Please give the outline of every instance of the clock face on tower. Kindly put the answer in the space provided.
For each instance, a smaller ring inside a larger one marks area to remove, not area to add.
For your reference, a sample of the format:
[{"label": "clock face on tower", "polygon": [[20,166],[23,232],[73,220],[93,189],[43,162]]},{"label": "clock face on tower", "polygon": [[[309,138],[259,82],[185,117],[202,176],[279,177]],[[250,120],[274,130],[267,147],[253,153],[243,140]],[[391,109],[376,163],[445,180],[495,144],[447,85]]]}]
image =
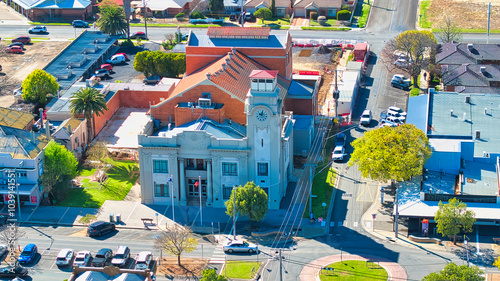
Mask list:
[{"label": "clock face on tower", "polygon": [[257,120],[261,121],[265,121],[266,120],[268,116],[267,112],[263,109],[261,109],[257,111],[256,116]]}]

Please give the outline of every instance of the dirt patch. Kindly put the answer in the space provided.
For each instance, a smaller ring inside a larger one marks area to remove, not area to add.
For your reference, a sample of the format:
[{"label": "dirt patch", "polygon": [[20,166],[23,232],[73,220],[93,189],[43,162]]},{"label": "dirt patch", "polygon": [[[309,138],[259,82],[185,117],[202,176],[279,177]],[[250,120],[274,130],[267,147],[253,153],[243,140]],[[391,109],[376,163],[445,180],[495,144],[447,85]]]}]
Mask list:
[{"label": "dirt patch", "polygon": [[[2,52],[0,55],[0,65],[2,65],[2,72],[0,78],[0,104],[5,107],[10,107],[29,112],[32,107],[31,105],[22,102],[17,102],[13,96],[13,90],[22,83],[29,73],[36,69],[42,69],[68,45],[71,43],[68,41],[44,41],[40,42],[37,42],[30,45],[26,45],[23,53],[19,54],[9,54]],[[0,49],[3,50],[6,45],[10,44],[10,41],[1,40],[0,45]]]},{"label": "dirt patch", "polygon": [[[459,27],[469,29],[487,29],[487,18],[488,4],[491,0],[431,0],[428,10],[429,17],[429,21],[433,23],[432,27],[437,28],[439,24],[443,19],[445,14],[452,17],[454,23],[456,23]],[[494,20],[500,18],[500,1],[496,0],[492,0],[490,29],[500,29],[500,20]]]},{"label": "dirt patch", "polygon": [[175,277],[175,276],[184,277],[197,277],[202,276],[202,272],[205,268],[208,260],[184,258],[181,258],[181,267],[177,263],[177,258],[161,258],[161,264],[158,268],[157,273],[158,276]]},{"label": "dirt patch", "polygon": [[312,49],[305,49],[301,50],[298,56],[301,57],[309,57],[311,55],[312,51]]}]

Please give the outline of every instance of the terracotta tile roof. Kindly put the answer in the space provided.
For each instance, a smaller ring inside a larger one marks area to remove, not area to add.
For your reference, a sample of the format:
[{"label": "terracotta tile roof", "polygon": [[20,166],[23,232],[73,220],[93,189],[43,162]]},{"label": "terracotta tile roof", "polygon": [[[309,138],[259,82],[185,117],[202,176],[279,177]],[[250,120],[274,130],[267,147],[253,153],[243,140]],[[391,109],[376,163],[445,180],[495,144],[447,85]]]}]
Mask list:
[{"label": "terracotta tile roof", "polygon": [[[159,106],[178,96],[202,83],[215,85],[229,93],[244,103],[247,94],[250,87],[250,81],[249,77],[254,70],[261,70],[270,71],[261,65],[234,49],[230,52],[220,59],[200,70],[185,77],[180,81],[170,97],[157,105]],[[280,88],[280,98],[283,99],[291,82],[278,75],[278,84]]]},{"label": "terracotta tile roof", "polygon": [[210,38],[226,38],[231,37],[238,38],[259,37],[263,37],[267,38],[270,33],[270,27],[247,28],[243,27],[209,27],[207,33]]},{"label": "terracotta tile roof", "polygon": [[[263,5],[267,7],[268,9],[271,5],[272,0],[249,0],[245,2],[244,6],[247,7],[255,7]],[[291,3],[289,0],[276,0],[275,5],[277,7],[290,7]]]},{"label": "terracotta tile roof", "polygon": [[326,8],[335,7],[339,8],[342,6],[343,0],[296,0],[294,4],[293,5],[294,8],[304,8],[311,5],[315,7],[322,8]]},{"label": "terracotta tile roof", "polygon": [[253,70],[250,75],[249,77],[252,78],[271,79],[276,77],[278,73],[278,71],[274,70]]},{"label": "terracotta tile roof", "polygon": [[35,115],[30,113],[27,113],[7,108],[0,107],[0,125],[11,127],[19,129],[25,129],[32,121],[35,117]]}]

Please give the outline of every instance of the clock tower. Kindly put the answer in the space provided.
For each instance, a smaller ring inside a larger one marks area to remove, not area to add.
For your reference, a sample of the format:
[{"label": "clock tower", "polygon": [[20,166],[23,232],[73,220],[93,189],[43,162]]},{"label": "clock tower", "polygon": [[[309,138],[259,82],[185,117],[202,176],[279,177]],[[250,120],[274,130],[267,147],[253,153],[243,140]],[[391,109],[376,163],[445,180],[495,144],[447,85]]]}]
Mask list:
[{"label": "clock tower", "polygon": [[265,190],[268,195],[270,209],[279,209],[279,204],[285,193],[284,186],[281,182],[280,177],[283,167],[281,167],[282,142],[281,138],[282,126],[282,101],[279,96],[280,90],[277,84],[278,71],[262,70],[253,70],[249,76],[251,87],[247,95],[245,103],[245,112],[247,116],[247,129],[248,145],[250,149],[249,160],[249,179],[254,181],[259,186]]}]

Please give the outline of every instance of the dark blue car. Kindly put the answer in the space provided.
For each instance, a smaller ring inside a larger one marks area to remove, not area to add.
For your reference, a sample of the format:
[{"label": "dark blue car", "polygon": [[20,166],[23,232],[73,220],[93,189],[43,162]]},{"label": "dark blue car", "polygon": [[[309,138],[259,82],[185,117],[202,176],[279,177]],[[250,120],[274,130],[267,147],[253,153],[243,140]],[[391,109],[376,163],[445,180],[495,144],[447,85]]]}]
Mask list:
[{"label": "dark blue car", "polygon": [[38,251],[37,248],[38,247],[34,244],[28,244],[23,250],[18,259],[19,263],[22,264],[30,264],[34,259]]}]

